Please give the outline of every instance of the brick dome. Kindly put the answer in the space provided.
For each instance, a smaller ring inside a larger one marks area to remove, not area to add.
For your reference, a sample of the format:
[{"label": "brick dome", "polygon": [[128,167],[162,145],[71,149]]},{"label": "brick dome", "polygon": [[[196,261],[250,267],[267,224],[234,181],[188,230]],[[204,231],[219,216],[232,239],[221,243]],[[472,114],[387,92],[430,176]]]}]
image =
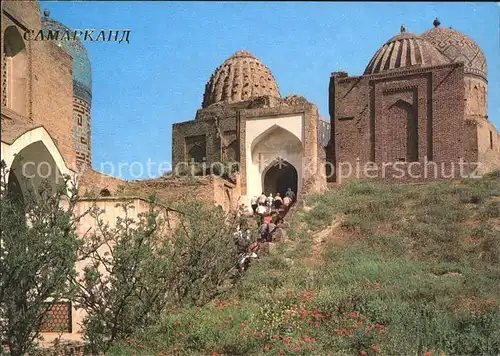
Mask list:
[{"label": "brick dome", "polygon": [[431,66],[449,63],[449,60],[444,56],[430,43],[415,34],[405,32],[403,25],[402,32],[385,43],[376,53],[373,57],[365,70],[364,74],[366,75],[379,73],[401,68],[410,67],[418,67]]},{"label": "brick dome", "polygon": [[280,97],[279,88],[270,70],[263,64],[252,54],[246,51],[238,51],[233,56],[228,59],[219,67],[214,72],[206,85],[202,106],[204,108],[215,103],[223,102],[234,103],[247,100],[251,98],[268,95],[269,96]]},{"label": "brick dome", "polygon": [[434,45],[435,48],[441,52],[444,56],[448,58],[450,62],[464,62],[465,73],[470,73],[478,75],[486,79],[487,77],[487,64],[485,56],[480,47],[471,39],[465,35],[453,29],[438,27],[440,22],[436,19],[434,23],[434,28],[423,33],[421,37]]}]

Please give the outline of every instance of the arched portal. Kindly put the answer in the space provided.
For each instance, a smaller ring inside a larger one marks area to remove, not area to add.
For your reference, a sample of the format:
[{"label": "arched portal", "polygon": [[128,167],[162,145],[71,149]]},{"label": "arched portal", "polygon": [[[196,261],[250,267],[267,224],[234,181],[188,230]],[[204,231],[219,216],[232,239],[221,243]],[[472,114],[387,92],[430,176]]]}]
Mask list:
[{"label": "arched portal", "polygon": [[267,194],[271,193],[284,192],[288,188],[292,188],[296,194],[300,192],[301,186],[304,150],[303,145],[299,137],[286,128],[279,125],[273,125],[255,137],[247,148],[250,152],[246,174],[247,196],[251,197],[260,195],[263,191]]},{"label": "arched portal", "polygon": [[46,147],[40,140],[27,146],[17,153],[9,169],[8,184],[8,188],[17,194],[21,194],[24,199],[30,194],[38,192],[43,181],[48,181],[51,188],[55,189],[57,185],[64,182],[63,176],[58,167],[54,159]]},{"label": "arched portal", "polygon": [[283,197],[288,189],[291,188],[293,192],[297,193],[298,189],[298,173],[294,166],[286,161],[279,160],[269,166],[263,173],[263,190],[266,195],[270,193],[274,194],[279,193]]}]

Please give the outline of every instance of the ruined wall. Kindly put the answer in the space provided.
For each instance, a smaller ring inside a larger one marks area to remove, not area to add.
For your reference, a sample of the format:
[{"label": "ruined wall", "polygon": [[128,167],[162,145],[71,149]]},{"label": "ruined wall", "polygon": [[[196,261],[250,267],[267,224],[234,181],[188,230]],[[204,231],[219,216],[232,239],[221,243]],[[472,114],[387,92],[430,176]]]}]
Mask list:
[{"label": "ruined wall", "polygon": [[228,161],[224,158],[226,151],[226,146],[234,150],[236,139],[236,115],[234,111],[227,113],[219,113],[208,109],[200,110],[198,116],[203,116],[203,119],[174,124],[172,131],[172,150],[173,167],[182,162],[190,162],[189,152],[194,145],[198,144],[204,147],[205,157],[208,166],[215,162]]},{"label": "ruined wall", "polygon": [[[23,84],[26,90],[26,110],[17,111],[2,107],[2,141],[10,143],[29,129],[40,126],[44,126],[58,147],[68,166],[73,167],[75,162],[73,143],[72,99],[73,95],[72,66],[72,58],[50,41],[29,41],[23,39],[27,56],[26,69],[26,77]],[[39,4],[34,1],[18,2],[6,0],[3,4],[2,23],[2,60],[4,56],[4,32],[10,26],[15,26],[22,37],[27,30],[39,31],[41,25]],[[2,70],[2,83],[4,83],[4,70]]]},{"label": "ruined wall", "polygon": [[85,166],[83,166],[80,173],[79,182],[80,195],[84,196],[85,192],[97,194],[106,189],[110,192],[112,196],[116,196],[118,192],[120,186],[124,186],[127,182],[118,178],[113,177],[102,173]]},{"label": "ruined wall", "polygon": [[[468,150],[469,138],[464,118],[464,75],[463,64],[458,63],[427,68],[408,70],[396,70],[388,73],[357,77],[347,77],[345,73],[333,76],[330,85],[330,105],[332,128],[332,136],[334,140],[333,154],[337,167],[337,173],[344,175],[343,180],[363,178],[363,170],[366,163],[374,161],[373,169],[369,174],[369,179],[389,179],[394,176],[397,180],[401,180],[399,169],[403,169],[415,176],[409,180],[429,179],[444,178],[443,171],[439,168],[435,172],[423,172],[422,166],[412,162],[432,161],[449,168],[457,175],[455,170],[458,166],[452,167],[452,162],[457,162],[461,159],[475,163],[475,153]],[[338,165],[346,163],[342,173],[338,171]],[[384,177],[379,167],[386,165]],[[398,171],[390,168],[397,162]],[[352,170],[351,174],[347,166],[347,162]]]},{"label": "ruined wall", "polygon": [[497,170],[500,170],[500,135],[495,126],[489,121],[484,120],[476,124],[477,132],[478,154],[478,159],[481,164],[480,171],[482,174]]},{"label": "ruined wall", "polygon": [[484,79],[466,74],[464,84],[465,82],[465,115],[468,117],[474,117],[478,119],[487,117],[487,94],[488,96],[487,84]]}]

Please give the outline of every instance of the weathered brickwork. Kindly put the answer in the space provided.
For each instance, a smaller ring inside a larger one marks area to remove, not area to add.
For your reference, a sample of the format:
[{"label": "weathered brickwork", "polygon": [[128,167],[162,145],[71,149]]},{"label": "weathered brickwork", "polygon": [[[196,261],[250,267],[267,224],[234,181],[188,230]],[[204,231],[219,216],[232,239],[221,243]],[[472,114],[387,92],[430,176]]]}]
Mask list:
[{"label": "weathered brickwork", "polygon": [[79,189],[82,196],[94,196],[99,195],[104,198],[110,196],[115,198],[120,197],[148,199],[152,192],[156,192],[159,199],[167,204],[182,201],[189,197],[212,204],[220,205],[225,209],[229,209],[236,206],[239,189],[239,185],[215,176],[187,177],[179,177],[169,176],[156,179],[151,179],[139,181],[126,181],[110,176],[101,173],[89,168],[83,170],[79,182]]},{"label": "weathered brickwork", "polygon": [[[494,147],[499,133],[487,120],[487,94],[486,63],[484,55],[477,45],[470,39],[449,29],[433,29],[420,36],[409,34],[402,26],[402,33],[388,41],[373,57],[362,77],[350,77],[344,72],[332,73],[329,92],[332,142],[330,155],[337,168],[331,181],[365,178],[388,180],[392,177],[398,180],[430,180],[453,177],[457,178],[479,166],[482,173],[500,168],[500,156]],[[358,172],[349,173],[348,167],[362,167]],[[363,172],[363,168],[370,163],[373,171]],[[399,175],[399,169],[406,172],[404,178]],[[460,166],[461,161],[471,164]],[[437,19],[433,25],[439,26]]]},{"label": "weathered brickwork", "polygon": [[[324,160],[320,161],[317,156],[325,153],[320,153],[318,135],[320,118],[317,107],[301,97],[293,96],[283,99],[268,96],[264,96],[233,104],[213,105],[198,111],[195,120],[173,125],[173,162],[174,166],[182,162],[190,162],[193,157],[188,153],[197,151],[197,147],[203,146],[207,167],[216,162],[232,163],[237,161],[240,165],[241,194],[246,194],[246,150],[249,145],[245,140],[247,120],[264,119],[273,117],[299,115],[303,115],[303,138],[304,160],[311,169],[307,169],[303,179],[309,192],[318,191],[325,187],[324,176],[317,173],[324,172]],[[322,121],[322,128],[329,127],[329,123]],[[323,140],[327,136],[323,135]]]},{"label": "weathered brickwork", "polygon": [[[31,128],[42,126],[46,129],[56,144],[68,166],[74,165],[75,160],[73,136],[72,101],[73,94],[72,73],[72,58],[62,50],[49,41],[27,41],[22,39],[25,48],[27,61],[25,65],[26,73],[23,82],[25,108],[13,110],[2,106],[2,142],[10,143]],[[26,30],[39,30],[41,21],[39,4],[34,1],[19,2],[11,1],[5,1],[3,5],[2,22],[2,56],[4,56],[4,41],[7,28],[14,26],[21,38]],[[5,74],[2,70],[2,83]]]},{"label": "weathered brickwork", "polygon": [[463,63],[452,64],[418,69],[394,71],[387,74],[357,77],[345,77],[331,76],[331,102],[333,115],[334,158],[337,165],[344,161],[354,166],[359,163],[363,166],[368,162],[374,162],[380,167],[382,163],[401,162],[401,166],[407,166],[411,162],[422,162],[426,160],[446,164],[462,160],[470,162],[477,162],[477,153],[470,149],[464,113],[464,76]]}]

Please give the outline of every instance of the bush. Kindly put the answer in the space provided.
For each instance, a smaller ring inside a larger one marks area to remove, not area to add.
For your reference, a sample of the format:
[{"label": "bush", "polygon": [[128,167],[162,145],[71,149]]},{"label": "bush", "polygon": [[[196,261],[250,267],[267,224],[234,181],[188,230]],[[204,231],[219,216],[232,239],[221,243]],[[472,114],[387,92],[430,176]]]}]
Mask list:
[{"label": "bush", "polygon": [[[72,298],[72,289],[69,280],[75,273],[76,252],[80,244],[74,228],[76,220],[72,214],[78,197],[75,187],[68,190],[71,178],[65,177],[63,182],[55,188],[45,181],[35,190],[24,192],[23,196],[10,189],[4,179],[6,175],[5,163],[1,161],[2,179],[0,193],[1,236],[0,273],[0,322],[2,333],[2,340],[6,340],[11,355],[23,355],[32,352],[39,335],[39,330],[46,318],[51,307],[65,298]],[[60,202],[64,200],[68,203],[65,209]]]},{"label": "bush", "polygon": [[85,337],[89,342],[94,353],[107,350],[114,343],[124,341],[138,330],[157,324],[167,307],[173,307],[178,304],[189,305],[202,304],[230,288],[235,283],[237,258],[232,232],[236,229],[235,216],[226,216],[221,209],[205,205],[200,202],[186,202],[176,207],[180,217],[179,226],[171,237],[161,234],[165,223],[159,213],[161,207],[152,196],[148,213],[139,214],[137,220],[129,216],[130,206],[126,203],[121,205],[125,213],[125,218],[117,218],[116,227],[110,228],[100,217],[103,212],[93,208],[91,214],[97,222],[97,232],[88,237],[81,254],[88,264],[84,271],[83,278],[73,280],[79,286],[78,306],[85,310]]}]

